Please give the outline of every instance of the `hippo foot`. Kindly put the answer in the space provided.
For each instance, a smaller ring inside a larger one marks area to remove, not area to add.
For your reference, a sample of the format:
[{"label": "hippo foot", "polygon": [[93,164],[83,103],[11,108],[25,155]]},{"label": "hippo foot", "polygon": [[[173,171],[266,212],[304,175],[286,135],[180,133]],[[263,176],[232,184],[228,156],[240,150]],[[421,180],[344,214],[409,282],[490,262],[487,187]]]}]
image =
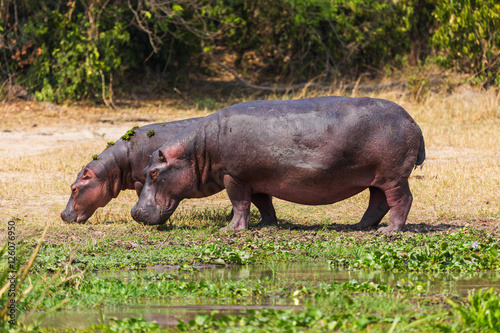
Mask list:
[{"label": "hippo foot", "polygon": [[246,230],[246,228],[240,227],[232,227],[228,225],[228,226],[222,228],[219,230],[223,232],[228,231],[233,231],[242,230]]},{"label": "hippo foot", "polygon": [[245,230],[249,228],[244,226],[246,225],[243,223],[231,223],[226,226],[220,229],[221,231],[238,230]]},{"label": "hippo foot", "polygon": [[389,225],[390,226],[380,228],[376,231],[380,232],[384,232],[382,233],[389,232],[398,232],[402,230],[402,227],[396,227]]},{"label": "hippo foot", "polygon": [[260,228],[267,227],[276,227],[277,225],[277,221],[275,220],[267,220],[261,219],[256,225],[256,227]]},{"label": "hippo foot", "polygon": [[362,223],[360,222],[349,226],[351,229],[356,230],[360,230],[369,229],[374,227],[378,224],[373,225],[373,224]]}]

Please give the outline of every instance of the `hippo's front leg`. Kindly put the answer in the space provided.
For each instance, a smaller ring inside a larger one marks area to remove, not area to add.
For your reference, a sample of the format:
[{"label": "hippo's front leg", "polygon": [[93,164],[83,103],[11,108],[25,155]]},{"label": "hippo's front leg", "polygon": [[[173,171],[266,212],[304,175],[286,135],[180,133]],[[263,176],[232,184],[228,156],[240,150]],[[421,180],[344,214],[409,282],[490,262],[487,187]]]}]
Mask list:
[{"label": "hippo's front leg", "polygon": [[246,184],[235,179],[228,175],[224,175],[224,184],[229,198],[231,202],[233,207],[233,211],[234,215],[229,225],[222,229],[233,229],[235,230],[248,229],[249,220],[250,216],[251,197],[251,191],[250,187]]},{"label": "hippo's front leg", "polygon": [[140,197],[140,195],[144,186],[144,184],[140,182],[136,181],[134,184],[134,188],[136,192],[138,197]]}]

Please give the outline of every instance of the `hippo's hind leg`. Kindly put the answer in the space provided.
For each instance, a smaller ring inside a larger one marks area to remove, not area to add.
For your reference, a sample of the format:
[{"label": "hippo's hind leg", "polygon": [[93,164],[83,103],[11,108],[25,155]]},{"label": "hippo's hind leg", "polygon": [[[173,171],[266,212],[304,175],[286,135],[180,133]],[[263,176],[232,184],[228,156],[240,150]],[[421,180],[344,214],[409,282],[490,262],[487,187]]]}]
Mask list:
[{"label": "hippo's hind leg", "polygon": [[235,230],[248,229],[249,217],[250,217],[251,195],[251,190],[249,186],[243,183],[236,180],[232,177],[228,175],[224,175],[224,184],[228,195],[233,207],[233,216],[231,221],[228,226],[222,229],[233,229]]},{"label": "hippo's hind leg", "polygon": [[254,193],[251,197],[252,202],[259,210],[262,219],[258,222],[258,226],[276,226],[277,222],[276,213],[272,201],[272,196],[262,193]]},{"label": "hippo's hind leg", "polygon": [[356,229],[363,229],[377,226],[389,210],[389,206],[387,202],[386,196],[383,191],[379,188],[371,186],[373,187],[369,187],[370,193],[369,205],[362,218],[360,222],[351,226]]},{"label": "hippo's hind leg", "polygon": [[410,210],[413,198],[409,187],[408,180],[404,178],[404,181],[401,181],[397,186],[384,190],[390,210],[389,226],[377,229],[382,232],[394,231],[398,231],[402,230],[407,218],[408,214]]}]

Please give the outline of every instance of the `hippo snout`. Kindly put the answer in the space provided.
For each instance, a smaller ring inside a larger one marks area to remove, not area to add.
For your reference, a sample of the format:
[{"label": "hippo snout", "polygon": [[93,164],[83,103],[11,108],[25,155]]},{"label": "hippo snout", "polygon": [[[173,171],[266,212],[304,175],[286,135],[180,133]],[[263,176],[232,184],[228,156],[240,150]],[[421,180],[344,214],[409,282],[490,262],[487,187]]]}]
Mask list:
[{"label": "hippo snout", "polygon": [[138,222],[142,222],[146,217],[149,217],[149,213],[144,210],[135,206],[134,206],[131,211],[131,215],[134,220]]},{"label": "hippo snout", "polygon": [[68,211],[66,208],[65,210],[61,212],[61,218],[64,222],[71,223],[77,222],[78,215],[77,214],[74,210]]},{"label": "hippo snout", "polygon": [[167,221],[163,221],[157,217],[157,214],[151,213],[148,209],[144,209],[136,206],[134,206],[131,211],[131,214],[134,220],[140,223],[142,223],[148,225],[156,225],[165,223]]}]

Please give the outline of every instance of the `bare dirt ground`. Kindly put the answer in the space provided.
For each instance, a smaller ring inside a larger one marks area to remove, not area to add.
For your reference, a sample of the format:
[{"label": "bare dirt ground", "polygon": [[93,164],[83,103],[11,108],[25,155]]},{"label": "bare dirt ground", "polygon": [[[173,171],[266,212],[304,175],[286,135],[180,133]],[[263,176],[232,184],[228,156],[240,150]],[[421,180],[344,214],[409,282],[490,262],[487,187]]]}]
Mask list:
[{"label": "bare dirt ground", "polygon": [[30,129],[11,131],[9,130],[0,132],[0,141],[2,144],[0,147],[0,158],[5,157],[10,157],[31,156],[52,151],[83,140],[103,139],[108,140],[114,140],[119,137],[129,129],[132,125],[123,123],[115,126],[111,125],[93,126],[95,125],[84,125],[68,127],[62,125],[58,127],[37,126]]}]

